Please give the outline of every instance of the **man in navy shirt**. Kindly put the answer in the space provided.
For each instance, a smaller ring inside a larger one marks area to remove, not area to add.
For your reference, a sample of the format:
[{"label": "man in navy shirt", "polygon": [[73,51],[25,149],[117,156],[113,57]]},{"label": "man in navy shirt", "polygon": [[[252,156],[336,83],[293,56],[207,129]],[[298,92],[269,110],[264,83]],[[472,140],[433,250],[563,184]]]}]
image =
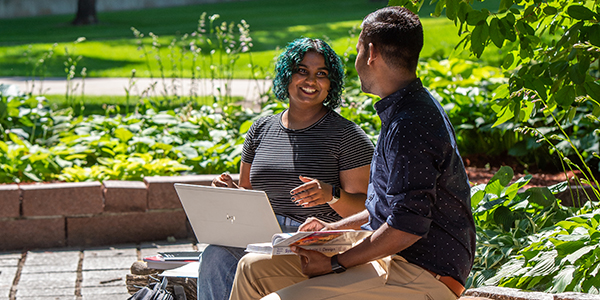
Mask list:
[{"label": "man in navy shirt", "polygon": [[386,7],[368,15],[364,20],[357,47],[356,67],[363,91],[383,98],[374,105],[383,124],[372,162],[366,209],[362,212],[334,223],[327,223],[311,217],[299,228],[304,231],[338,229],[373,229],[373,235],[352,249],[330,258],[320,253],[295,247],[296,256],[279,256],[247,255],[239,262],[231,299],[379,299],[455,299],[463,293],[465,281],[472,267],[475,249],[475,229],[470,207],[470,189],[462,160],[458,152],[453,128],[441,106],[422,85],[416,74],[418,59],[423,43],[423,31],[418,17],[407,9],[399,7]]}]

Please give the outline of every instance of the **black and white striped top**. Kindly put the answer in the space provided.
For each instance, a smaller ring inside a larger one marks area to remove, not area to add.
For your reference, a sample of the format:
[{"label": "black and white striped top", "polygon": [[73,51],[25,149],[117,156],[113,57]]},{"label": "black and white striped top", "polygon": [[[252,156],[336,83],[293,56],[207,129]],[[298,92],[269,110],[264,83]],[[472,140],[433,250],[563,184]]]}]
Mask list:
[{"label": "black and white striped top", "polygon": [[290,198],[290,190],[304,183],[297,177],[301,175],[318,179],[330,184],[340,185],[339,171],[352,169],[370,164],[374,149],[373,145],[362,129],[354,123],[344,118],[334,111],[329,111],[325,116],[309,127],[299,130],[292,130],[284,127],[280,120],[283,113],[261,118],[252,125],[247,134],[243,148],[242,161],[251,165],[250,178],[253,189],[265,191],[270,199],[274,212],[281,215],[287,216],[299,222],[303,222],[307,217],[314,216],[328,222],[336,221],[341,218],[329,205],[325,204],[309,208],[303,208],[295,205]]}]

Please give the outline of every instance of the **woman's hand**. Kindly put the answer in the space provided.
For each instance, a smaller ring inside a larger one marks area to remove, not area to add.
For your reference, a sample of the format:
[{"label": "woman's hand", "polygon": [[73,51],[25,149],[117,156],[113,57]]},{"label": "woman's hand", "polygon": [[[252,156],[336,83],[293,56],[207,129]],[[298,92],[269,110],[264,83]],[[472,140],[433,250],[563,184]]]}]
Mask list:
[{"label": "woman's hand", "polygon": [[332,186],[319,180],[303,176],[299,176],[300,180],[305,183],[293,189],[290,193],[292,195],[291,200],[300,206],[305,207],[311,207],[329,202],[332,198]]},{"label": "woman's hand", "polygon": [[215,187],[222,187],[235,188],[239,188],[237,184],[235,183],[230,175],[226,173],[222,173],[221,175],[213,179],[212,183],[211,185]]}]

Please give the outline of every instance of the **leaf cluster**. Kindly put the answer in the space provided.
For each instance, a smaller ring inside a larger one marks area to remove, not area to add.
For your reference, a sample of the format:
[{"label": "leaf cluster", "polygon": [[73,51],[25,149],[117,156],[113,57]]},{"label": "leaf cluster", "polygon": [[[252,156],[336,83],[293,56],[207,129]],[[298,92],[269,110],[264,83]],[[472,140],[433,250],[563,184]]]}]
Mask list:
[{"label": "leaf cluster", "polygon": [[510,167],[501,167],[487,184],[474,186],[471,190],[471,202],[477,235],[477,245],[474,266],[468,282],[468,286],[481,286],[489,279],[495,275],[497,270],[502,266],[516,253],[530,244],[530,236],[542,231],[567,218],[574,215],[573,209],[564,207],[560,205],[554,194],[563,191],[567,188],[566,182],[550,187],[536,187],[524,189],[531,178],[531,174],[513,181],[514,173]]},{"label": "leaf cluster", "polygon": [[[47,181],[57,180],[64,181],[101,181],[110,179],[127,180],[142,180],[145,176],[164,175],[178,175],[183,173],[214,174],[227,171],[237,172],[244,133],[255,118],[260,115],[236,105],[228,105],[223,113],[215,111],[215,107],[205,106],[195,109],[190,105],[173,110],[161,111],[154,109],[149,100],[135,112],[127,115],[99,116],[74,116],[71,110],[54,111],[47,107],[37,110],[29,109],[31,98],[24,96],[12,97],[0,97],[10,117],[2,119],[6,129],[0,144],[0,182]],[[272,111],[267,107],[265,113]],[[44,112],[41,118],[39,112]]]}]

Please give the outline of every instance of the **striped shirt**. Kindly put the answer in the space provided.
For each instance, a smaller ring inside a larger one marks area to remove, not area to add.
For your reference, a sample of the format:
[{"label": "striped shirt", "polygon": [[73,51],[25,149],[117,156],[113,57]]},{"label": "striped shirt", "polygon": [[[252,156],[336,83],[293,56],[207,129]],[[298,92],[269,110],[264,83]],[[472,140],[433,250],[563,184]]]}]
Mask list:
[{"label": "striped shirt", "polygon": [[374,149],[373,145],[362,129],[354,123],[344,118],[334,111],[329,111],[326,115],[309,127],[298,130],[289,129],[283,126],[281,119],[283,112],[276,115],[262,117],[253,124],[247,134],[243,148],[242,161],[251,165],[250,180],[253,189],[265,191],[270,199],[273,210],[277,214],[289,217],[299,222],[303,222],[306,218],[313,216],[328,222],[333,222],[342,218],[327,204],[324,204],[309,208],[303,208],[294,204],[290,198],[290,191],[304,182],[299,180],[299,175],[318,179],[329,184],[340,185],[340,171],[349,170],[370,164]]}]

